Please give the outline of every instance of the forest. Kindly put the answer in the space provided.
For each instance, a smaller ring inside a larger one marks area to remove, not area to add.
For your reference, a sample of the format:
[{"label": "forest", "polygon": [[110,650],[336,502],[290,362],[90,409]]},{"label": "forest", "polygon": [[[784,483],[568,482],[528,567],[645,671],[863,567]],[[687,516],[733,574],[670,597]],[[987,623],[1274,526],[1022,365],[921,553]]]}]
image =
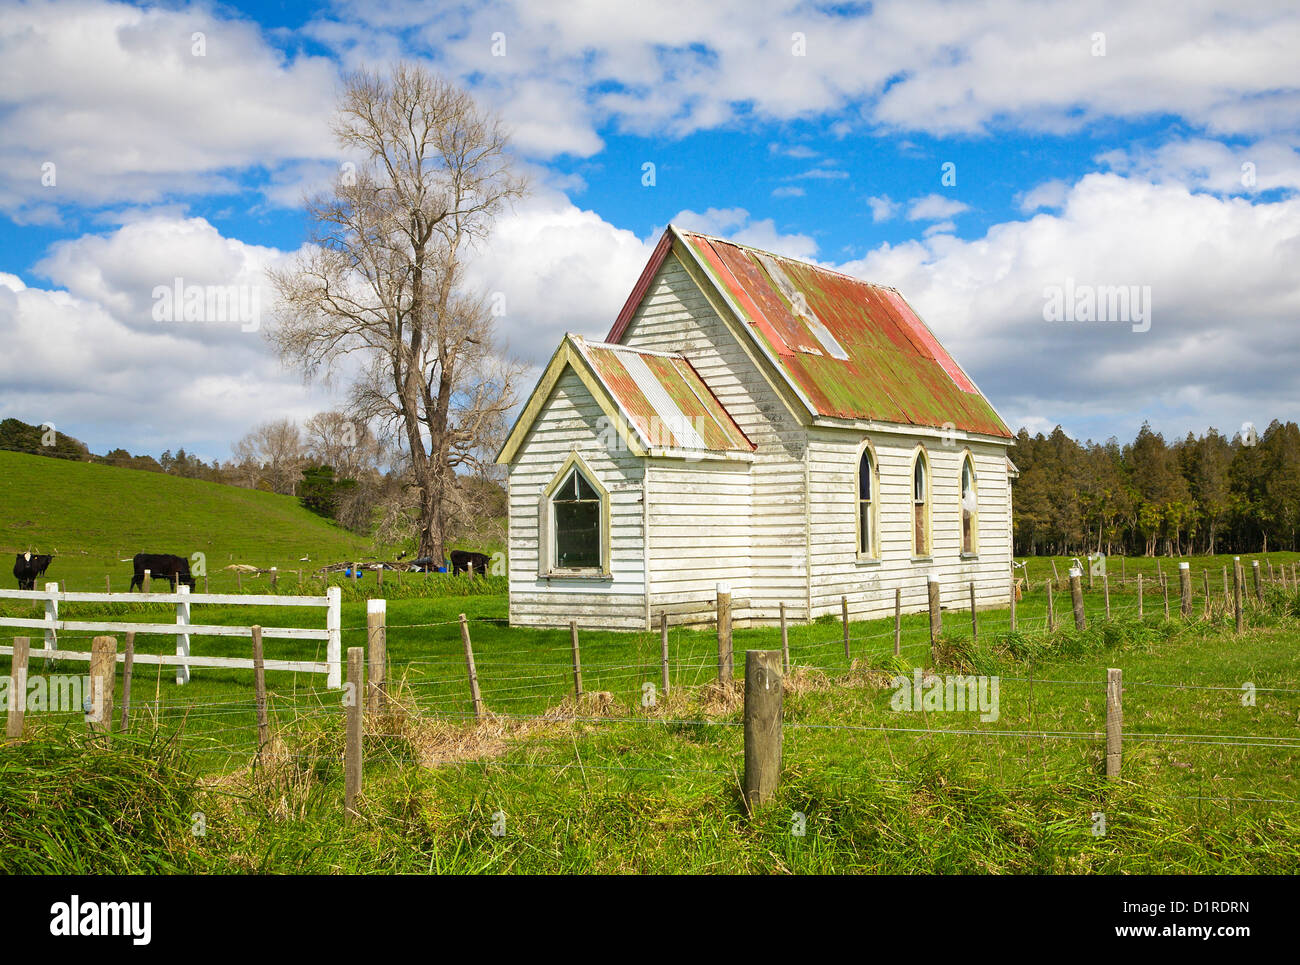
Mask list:
[{"label": "forest", "polygon": [[1179,555],[1296,550],[1300,516],[1300,430],[1295,423],[1274,420],[1262,434],[1247,425],[1230,440],[1214,429],[1170,443],[1144,423],[1133,442],[1122,445],[1113,437],[1104,443],[1076,443],[1059,426],[1047,436],[1020,430],[1009,453],[1020,473],[1013,485],[1015,555],[1079,555],[1091,552],[1132,555]]}]

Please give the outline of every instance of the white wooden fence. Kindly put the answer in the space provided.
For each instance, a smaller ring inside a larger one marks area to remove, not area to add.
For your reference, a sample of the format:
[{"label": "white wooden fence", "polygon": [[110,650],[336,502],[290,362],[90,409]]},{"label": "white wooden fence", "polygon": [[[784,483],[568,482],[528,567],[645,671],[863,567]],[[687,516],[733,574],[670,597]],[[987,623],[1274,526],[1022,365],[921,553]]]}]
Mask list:
[{"label": "white wooden fence", "polygon": [[[302,639],[326,641],[326,661],[265,660],[265,669],[327,674],[327,688],[341,688],[341,588],[329,587],[325,596],[295,596],[227,594],[195,594],[183,583],[172,593],[132,593],[61,592],[57,583],[47,583],[45,590],[0,590],[0,598],[44,602],[44,619],[0,616],[0,627],[40,630],[44,633],[44,650],[31,652],[47,658],[89,661],[90,652],[58,649],[58,632],[176,634],[176,655],[135,653],[134,663],[172,665],[177,667],[177,685],[189,681],[191,667],[254,669],[253,657],[192,656],[190,644],[191,636],[229,636],[251,638],[251,626],[230,626],[192,623],[192,605],[277,606],[318,607],[326,610],[324,629],[263,626],[263,639]],[[152,623],[100,620],[60,620],[59,603],[163,603],[176,605],[175,623]],[[12,655],[12,646],[0,646],[0,655]],[[119,652],[118,661],[124,660],[126,654]]]}]

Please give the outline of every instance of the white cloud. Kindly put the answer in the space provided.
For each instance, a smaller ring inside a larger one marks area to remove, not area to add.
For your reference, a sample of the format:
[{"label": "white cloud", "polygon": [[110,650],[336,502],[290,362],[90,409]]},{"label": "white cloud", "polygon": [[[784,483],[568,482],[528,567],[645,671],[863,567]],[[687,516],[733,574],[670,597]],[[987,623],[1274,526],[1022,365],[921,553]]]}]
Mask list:
[{"label": "white cloud", "polygon": [[469,283],[482,291],[504,293],[507,314],[499,320],[499,331],[511,354],[531,363],[545,363],[567,331],[603,340],[653,251],[657,236],[642,240],[630,231],[614,227],[591,211],[580,209],[559,193],[540,192],[499,221],[482,253],[471,264]]},{"label": "white cloud", "polygon": [[[1061,212],[995,225],[981,238],[965,240],[941,233],[925,241],[883,246],[841,270],[899,288],[1005,416],[1017,422],[1032,416],[1071,424],[1078,432],[1105,435],[1118,424],[1134,433],[1144,416],[1178,430],[1230,427],[1287,413],[1300,395],[1300,344],[1295,337],[1295,319],[1300,316],[1300,279],[1292,269],[1300,260],[1300,198],[1264,204],[1191,192],[1185,187],[1094,173],[1071,187]],[[1150,287],[1151,329],[1141,334],[1125,323],[1044,322],[1045,289],[1068,285]]]},{"label": "white cloud", "polygon": [[703,212],[682,210],[670,221],[681,228],[718,236],[736,242],[796,258],[813,259],[818,249],[816,241],[806,234],[784,234],[777,229],[773,219],[752,219],[748,211],[742,208],[721,209],[711,208]]},{"label": "white cloud", "polygon": [[774,198],[803,197],[806,193],[803,188],[790,185],[775,188],[770,195]]},{"label": "white cloud", "polygon": [[1248,146],[1232,147],[1222,142],[1203,138],[1180,138],[1168,141],[1153,149],[1114,150],[1098,156],[1099,161],[1120,173],[1137,175],[1149,180],[1185,184],[1222,194],[1252,194],[1276,189],[1289,190],[1300,188],[1300,151],[1277,141],[1259,141]]},{"label": "white cloud", "polygon": [[1042,208],[1060,208],[1065,202],[1068,196],[1070,187],[1065,181],[1054,179],[1038,185],[1024,194],[1019,203],[1019,209],[1025,213],[1031,213]]},{"label": "white cloud", "polygon": [[900,208],[899,203],[893,201],[886,195],[869,197],[867,201],[871,209],[873,222],[879,223],[893,218]]},{"label": "white cloud", "polygon": [[157,451],[182,445],[207,457],[227,458],[229,444],[258,422],[285,416],[302,418],[332,403],[328,392],[303,386],[298,376],[279,367],[260,331],[241,331],[241,321],[155,321],[153,290],[181,276],[186,284],[256,287],[263,316],[271,304],[263,269],[285,258],[284,253],[224,238],[203,219],[153,218],[133,221],[105,235],[88,235],[56,245],[36,269],[51,279],[58,288],[25,287],[13,276],[0,276],[0,329],[5,332],[6,350],[0,358],[0,412],[34,423],[50,421],[101,451],[119,445],[135,451]]},{"label": "white cloud", "polygon": [[907,213],[907,219],[914,221],[920,220],[935,221],[946,220],[969,210],[969,206],[962,202],[936,194],[932,194],[912,200]]},{"label": "white cloud", "polygon": [[[289,160],[329,157],[333,145],[325,122],[335,92],[336,72],[330,60],[300,55],[289,63],[269,45],[258,26],[216,15],[202,7],[163,9],[85,0],[8,4],[0,21],[0,120],[6,133],[0,144],[0,208],[28,221],[42,219],[41,208],[70,203],[153,202],[175,192],[215,192],[236,187],[227,172],[254,165],[274,170]],[[205,55],[193,55],[194,33],[204,34]],[[53,163],[54,185],[42,184],[43,165]]]},{"label": "white cloud", "polygon": [[[581,2],[546,5],[507,0],[471,9],[391,2],[377,19],[372,2],[340,2],[310,30],[354,60],[382,61],[396,50],[430,57],[452,74],[474,79],[520,130],[520,142],[529,152],[591,154],[606,123],[635,134],[680,136],[747,118],[781,121],[822,116],[860,105],[864,125],[942,134],[982,132],[1006,124],[1046,131],[1068,131],[1101,117],[1138,118],[1175,114],[1210,132],[1234,134],[1297,129],[1300,101],[1294,78],[1294,50],[1300,46],[1300,15],[1282,5],[1225,10],[1211,2],[1135,6],[1122,0],[1082,5],[1065,0],[1029,5],[1007,1],[957,8],[937,0],[889,0],[871,5],[868,15],[848,17],[791,0],[724,0],[704,5],[686,0],[667,0],[652,7]],[[1106,33],[1106,56],[1093,56],[1093,33]],[[505,38],[504,56],[493,56],[494,34]],[[802,56],[791,42],[796,31],[807,39]],[[851,126],[840,116],[834,134],[841,137]]]}]

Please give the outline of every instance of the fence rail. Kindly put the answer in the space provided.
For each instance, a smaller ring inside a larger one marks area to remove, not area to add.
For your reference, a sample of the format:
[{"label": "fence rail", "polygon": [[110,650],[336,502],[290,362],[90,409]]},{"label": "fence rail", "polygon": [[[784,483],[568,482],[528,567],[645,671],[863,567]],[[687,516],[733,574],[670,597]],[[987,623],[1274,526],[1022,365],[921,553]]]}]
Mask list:
[{"label": "fence rail", "polygon": [[[293,596],[190,593],[188,586],[180,585],[174,593],[134,593],[64,592],[57,583],[48,583],[44,590],[0,590],[0,598],[45,604],[44,618],[0,616],[0,627],[39,630],[44,632],[44,645],[39,654],[47,659],[91,660],[90,652],[59,649],[58,633],[115,633],[176,635],[176,655],[135,654],[138,663],[176,666],[178,684],[189,682],[191,667],[254,669],[252,658],[192,655],[191,637],[252,637],[253,626],[192,623],[192,606],[268,606],[324,608],[325,628],[283,627],[262,627],[262,637],[271,639],[326,641],[326,661],[265,660],[264,669],[326,674],[328,689],[341,688],[341,588],[329,587],[325,596]],[[175,623],[142,622],[119,620],[66,620],[59,617],[60,603],[135,603],[176,605]],[[0,655],[12,655],[13,647],[0,646]]]}]

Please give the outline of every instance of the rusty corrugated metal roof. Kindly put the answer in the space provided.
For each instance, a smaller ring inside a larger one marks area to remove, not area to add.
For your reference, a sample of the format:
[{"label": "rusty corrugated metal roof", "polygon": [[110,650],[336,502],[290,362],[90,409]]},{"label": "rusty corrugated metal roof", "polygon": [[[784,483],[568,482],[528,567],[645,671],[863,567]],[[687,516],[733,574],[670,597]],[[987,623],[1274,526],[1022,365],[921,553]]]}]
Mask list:
[{"label": "rusty corrugated metal roof", "polygon": [[[670,227],[666,235],[676,232],[695,259],[742,314],[749,327],[818,415],[940,428],[950,425],[964,431],[1008,438],[1012,435],[997,413],[898,292],[804,262],[703,235]],[[640,298],[634,292],[610,335],[609,342],[618,342]],[[647,273],[668,254],[661,240]]]},{"label": "rusty corrugated metal roof", "polygon": [[633,349],[626,346],[588,342],[576,336],[570,336],[624,413],[652,448],[718,451],[753,451],[754,446],[686,359],[677,355]]}]

